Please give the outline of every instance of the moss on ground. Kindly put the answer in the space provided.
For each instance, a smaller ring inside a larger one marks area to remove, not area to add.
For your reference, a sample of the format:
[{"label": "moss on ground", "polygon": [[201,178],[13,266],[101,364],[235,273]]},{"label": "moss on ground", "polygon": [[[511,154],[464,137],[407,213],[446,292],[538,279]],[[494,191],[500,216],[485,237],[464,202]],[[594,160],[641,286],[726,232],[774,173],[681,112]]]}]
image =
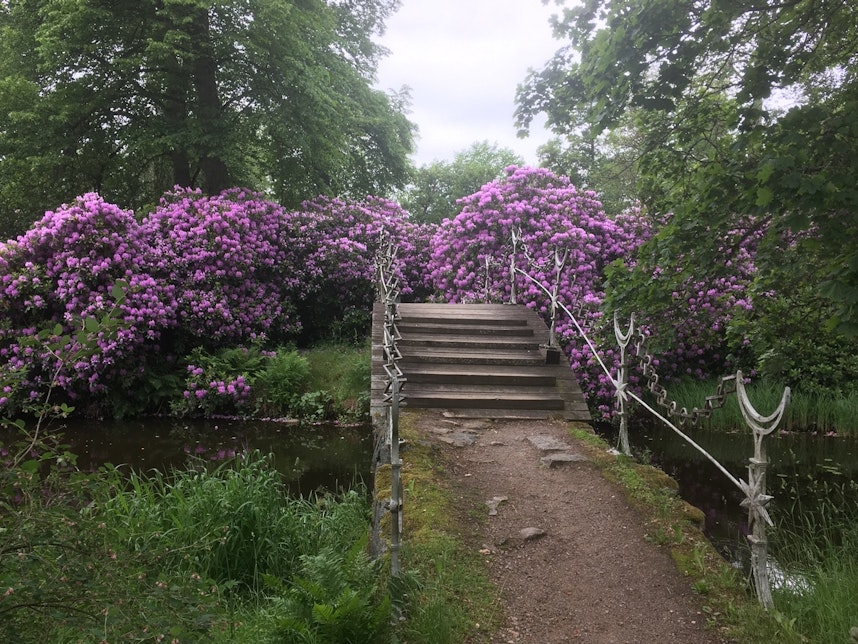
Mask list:
[{"label": "moss on ground", "polygon": [[[445,483],[444,466],[438,448],[422,440],[415,429],[417,414],[410,412],[400,416],[400,434],[407,444],[403,457],[401,476],[404,493],[403,532],[404,538],[401,562],[404,580],[402,586],[409,595],[404,605],[405,615],[397,631],[397,642],[422,642],[434,644],[448,644],[490,642],[492,633],[499,628],[502,615],[499,609],[500,594],[490,581],[486,562],[467,537],[474,524],[473,504],[456,497]],[[376,499],[390,499],[391,467],[386,465],[378,468],[375,479]],[[390,535],[390,514],[381,521],[382,535]]]}]

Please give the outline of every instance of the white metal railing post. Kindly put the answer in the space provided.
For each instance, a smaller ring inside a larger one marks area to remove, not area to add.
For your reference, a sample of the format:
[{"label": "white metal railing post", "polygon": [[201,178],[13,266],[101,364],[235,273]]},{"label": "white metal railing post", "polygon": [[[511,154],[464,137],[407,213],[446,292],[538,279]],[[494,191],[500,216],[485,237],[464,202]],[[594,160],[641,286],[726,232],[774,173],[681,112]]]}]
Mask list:
[{"label": "white metal railing post", "polygon": [[748,399],[741,371],[736,373],[736,390],[742,415],[745,421],[751,429],[754,437],[754,456],[749,459],[748,474],[748,482],[742,486],[747,498],[740,504],[749,510],[749,528],[751,532],[748,536],[751,548],[751,567],[758,599],[767,608],[773,608],[773,603],[768,572],[768,544],[766,536],[766,525],[774,526],[766,508],[773,497],[766,493],[766,473],[768,462],[762,438],[772,433],[780,422],[789,403],[791,393],[789,387],[785,388],[780,402],[776,410],[768,416],[763,416],[756,411]]},{"label": "white metal railing post", "polygon": [[389,508],[391,515],[391,541],[390,545],[391,557],[391,576],[397,578],[400,574],[400,559],[402,528],[402,498],[401,475],[402,462],[399,455],[399,427],[400,379],[395,375],[392,380],[392,402],[389,416],[390,420],[390,448],[391,470],[391,497],[389,503]]},{"label": "white metal railing post", "polygon": [[512,249],[510,257],[510,271],[509,269],[511,285],[510,286],[510,303],[514,305],[517,304],[516,271],[517,249],[520,233],[519,229],[513,228],[511,233],[512,241]]},{"label": "white metal railing post", "polygon": [[630,318],[628,330],[624,334],[619,328],[618,313],[614,313],[614,328],[615,336],[620,348],[620,359],[615,383],[616,392],[617,410],[619,421],[619,431],[618,442],[620,451],[627,456],[631,455],[628,431],[627,389],[628,385],[627,356],[626,351],[630,340],[634,332],[634,314]]},{"label": "white metal railing post", "polygon": [[551,301],[549,339],[549,347],[552,349],[559,349],[559,345],[556,335],[556,322],[558,310],[560,281],[569,253],[568,247],[561,253],[559,249],[555,248],[554,253],[555,278],[550,297]]}]

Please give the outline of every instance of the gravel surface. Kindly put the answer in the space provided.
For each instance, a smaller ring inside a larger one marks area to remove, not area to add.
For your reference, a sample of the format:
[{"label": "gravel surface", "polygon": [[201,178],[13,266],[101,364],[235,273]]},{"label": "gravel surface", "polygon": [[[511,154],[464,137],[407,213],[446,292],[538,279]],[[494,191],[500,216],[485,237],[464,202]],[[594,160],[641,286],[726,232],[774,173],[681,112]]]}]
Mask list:
[{"label": "gravel surface", "polygon": [[612,643],[723,643],[717,632],[706,628],[699,597],[676,567],[667,550],[645,540],[642,517],[627,506],[622,493],[581,454],[565,423],[546,421],[494,421],[451,419],[439,413],[420,413],[415,424],[420,435],[440,445],[448,483],[465,506],[485,511],[486,521],[471,521],[464,538],[486,557],[493,583],[502,591],[504,623],[494,642],[554,644],[563,642]]}]

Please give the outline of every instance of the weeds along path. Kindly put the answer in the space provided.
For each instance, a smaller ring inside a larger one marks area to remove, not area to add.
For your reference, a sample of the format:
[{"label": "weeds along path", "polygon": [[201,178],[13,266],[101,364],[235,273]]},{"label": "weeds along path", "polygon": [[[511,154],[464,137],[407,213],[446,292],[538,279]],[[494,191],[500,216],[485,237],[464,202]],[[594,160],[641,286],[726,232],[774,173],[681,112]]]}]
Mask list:
[{"label": "weeds along path", "polygon": [[421,438],[438,444],[446,483],[461,502],[462,512],[482,519],[466,521],[464,540],[485,555],[492,580],[503,596],[503,625],[491,641],[498,642],[554,644],[563,642],[610,643],[710,643],[726,641],[716,628],[708,627],[701,597],[691,589],[691,581],[680,574],[667,549],[647,538],[644,518],[628,506],[622,491],[605,479],[585,455],[588,451],[569,435],[567,423],[543,421],[478,421],[449,419],[438,413],[417,413],[414,425]]}]

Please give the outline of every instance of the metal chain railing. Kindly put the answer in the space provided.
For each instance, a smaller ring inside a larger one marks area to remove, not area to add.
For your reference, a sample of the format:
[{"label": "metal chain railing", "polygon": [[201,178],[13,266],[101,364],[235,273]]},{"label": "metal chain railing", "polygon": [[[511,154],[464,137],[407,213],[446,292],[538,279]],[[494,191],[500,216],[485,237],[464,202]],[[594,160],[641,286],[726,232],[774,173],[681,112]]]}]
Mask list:
[{"label": "metal chain railing", "polygon": [[383,445],[379,451],[387,449],[391,471],[391,485],[390,498],[384,506],[391,516],[390,548],[391,558],[391,576],[396,579],[400,574],[400,554],[402,545],[403,499],[401,479],[402,462],[400,456],[399,417],[400,407],[404,404],[401,390],[406,380],[398,363],[402,357],[397,344],[401,338],[396,323],[401,320],[398,309],[400,294],[399,281],[393,270],[398,250],[387,235],[381,232],[376,260],[378,298],[384,307],[383,335],[382,348],[383,354],[382,363],[385,374],[385,385],[382,403],[386,409],[385,420],[386,431],[382,439]]},{"label": "metal chain railing", "polygon": [[[629,390],[626,370],[621,366],[616,380],[612,379],[617,391],[618,407],[624,412],[627,399],[632,398],[657,417],[717,467],[745,496],[740,505],[748,510],[751,534],[747,536],[751,551],[751,570],[758,599],[765,608],[773,608],[773,602],[768,571],[768,542],[766,536],[766,525],[774,527],[767,508],[773,497],[766,493],[766,474],[768,463],[762,439],[773,432],[781,421],[790,400],[790,387],[785,387],[780,403],[772,414],[764,417],[754,408],[748,397],[741,369],[732,375],[722,377],[714,395],[706,397],[704,407],[690,410],[678,407],[676,402],[668,399],[666,390],[658,381],[658,376],[653,365],[654,357],[645,350],[646,336],[638,330],[636,349],[642,372],[648,381],[647,388],[656,395],[656,404],[666,409],[667,416],[662,415],[636,394]],[[754,438],[754,454],[749,460],[747,482],[736,478],[712,456],[677,427],[669,418],[679,418],[680,427],[684,423],[695,425],[702,419],[711,417],[713,409],[722,407],[729,393],[736,393],[741,413]],[[625,334],[621,332],[615,314],[615,335],[621,347],[621,356],[624,361],[625,347],[634,333],[634,315]],[[628,447],[627,426],[621,423],[620,432],[627,432],[625,437],[621,436],[619,441]]]},{"label": "metal chain railing", "polygon": [[[705,457],[746,496],[740,505],[748,510],[750,533],[748,539],[751,550],[751,568],[756,594],[761,604],[768,609],[773,607],[767,562],[768,552],[765,528],[773,524],[766,507],[773,498],[766,493],[766,472],[768,463],[762,439],[774,431],[782,419],[790,398],[790,388],[786,386],[778,407],[772,414],[765,416],[756,411],[747,396],[742,372],[722,377],[714,395],[706,397],[703,407],[689,411],[668,398],[667,390],[660,383],[654,364],[655,358],[646,351],[647,337],[641,329],[636,330],[633,314],[626,332],[621,331],[616,314],[614,318],[615,336],[620,348],[620,363],[615,378],[576,317],[557,297],[563,266],[568,256],[555,249],[555,282],[551,290],[535,278],[517,267],[515,255],[510,260],[511,279],[513,283],[511,293],[516,294],[515,275],[521,275],[545,292],[551,302],[551,324],[554,329],[557,311],[562,310],[571,321],[614,388],[620,424],[619,445],[624,454],[630,455],[628,435],[628,400],[633,399],[664,423]],[[713,409],[720,408],[730,393],[736,393],[742,415],[752,432],[754,439],[754,454],[749,460],[747,482],[735,477],[711,455],[682,431],[670,419],[676,418],[680,426],[688,424],[696,425],[701,419],[711,417]],[[629,364],[627,350],[633,338],[638,365],[646,381],[645,388],[655,395],[656,404],[665,410],[665,414],[660,413],[628,387]],[[513,253],[523,241],[518,231],[513,233]],[[534,265],[525,248],[525,256]]]}]

